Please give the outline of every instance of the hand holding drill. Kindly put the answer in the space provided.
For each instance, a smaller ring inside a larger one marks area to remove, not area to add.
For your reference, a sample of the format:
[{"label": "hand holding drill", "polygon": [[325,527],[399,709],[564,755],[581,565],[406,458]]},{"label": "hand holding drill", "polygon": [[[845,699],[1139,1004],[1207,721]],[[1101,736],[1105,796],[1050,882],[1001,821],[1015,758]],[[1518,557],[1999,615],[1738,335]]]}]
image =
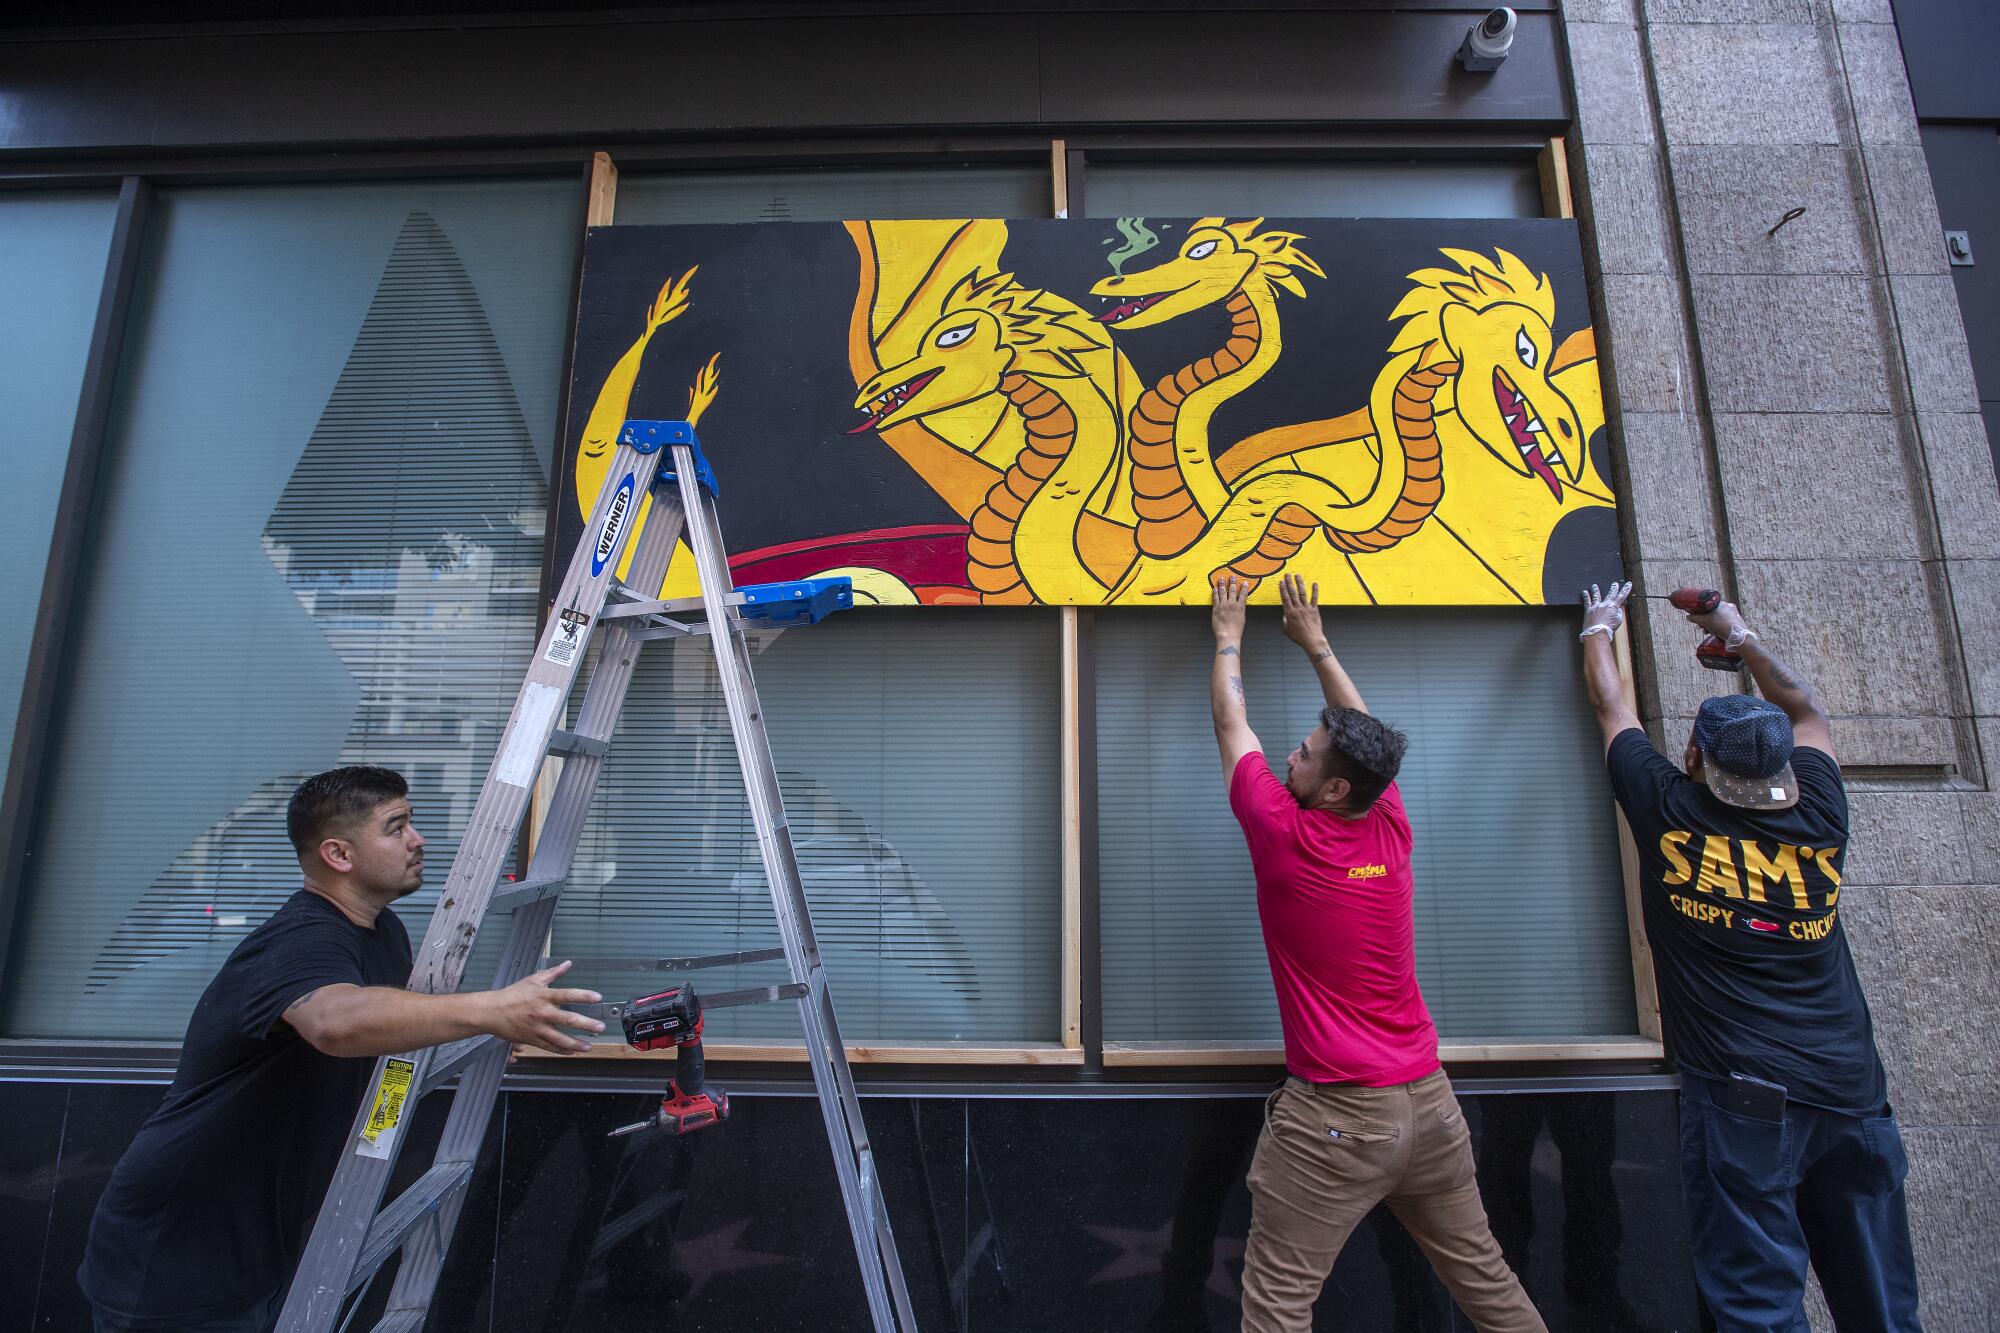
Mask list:
[{"label": "hand holding drill", "polygon": [[1736,605],[1722,599],[1721,593],[1714,589],[1682,588],[1667,597],[1674,607],[1688,614],[1689,620],[1705,631],[1705,636],[1696,646],[1696,659],[1705,668],[1733,672],[1743,667],[1742,657],[1734,650],[1757,635],[1749,629]]}]

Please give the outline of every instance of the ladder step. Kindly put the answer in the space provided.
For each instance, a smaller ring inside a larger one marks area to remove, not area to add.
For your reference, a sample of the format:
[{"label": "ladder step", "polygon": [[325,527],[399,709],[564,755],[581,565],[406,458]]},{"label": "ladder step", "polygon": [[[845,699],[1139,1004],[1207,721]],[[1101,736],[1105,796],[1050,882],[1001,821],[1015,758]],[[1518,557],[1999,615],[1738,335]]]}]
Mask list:
[{"label": "ladder step", "polygon": [[852,580],[844,576],[744,586],[739,590],[744,596],[743,619],[747,627],[813,625],[837,611],[853,608]]},{"label": "ladder step", "polygon": [[489,900],[487,911],[488,916],[512,912],[560,893],[566,882],[566,876],[544,876],[509,882],[502,881]]},{"label": "ladder step", "polygon": [[473,1169],[471,1162],[441,1162],[430,1169],[383,1210],[370,1228],[358,1252],[347,1290],[351,1293],[365,1285],[388,1259],[394,1255],[415,1228],[434,1214],[439,1207],[468,1183]]},{"label": "ladder step", "polygon": [[556,729],[552,734],[548,749],[549,754],[589,755],[601,758],[608,754],[608,741],[584,736],[562,729]]},{"label": "ladder step", "polygon": [[432,1059],[418,1092],[419,1097],[441,1086],[459,1074],[468,1063],[489,1046],[499,1041],[496,1037],[481,1035],[439,1047]]}]

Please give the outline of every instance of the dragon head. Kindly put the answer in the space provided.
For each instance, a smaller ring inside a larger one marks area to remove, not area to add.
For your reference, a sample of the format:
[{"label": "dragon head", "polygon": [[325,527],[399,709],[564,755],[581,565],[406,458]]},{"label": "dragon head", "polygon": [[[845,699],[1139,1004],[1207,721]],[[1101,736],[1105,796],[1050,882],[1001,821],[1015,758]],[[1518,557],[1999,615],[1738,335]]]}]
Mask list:
[{"label": "dragon head", "polygon": [[870,416],[849,434],[878,429],[960,406],[997,390],[1004,375],[1013,372],[1044,378],[1079,378],[1087,373],[1077,355],[1107,348],[1102,336],[1083,322],[1082,312],[1043,291],[1020,286],[1010,272],[981,277],[975,271],[962,278],[945,297],[940,313],[919,340],[917,354],[897,365],[884,368],[860,386],[853,405]]},{"label": "dragon head", "polygon": [[1286,231],[1259,232],[1263,218],[1232,224],[1217,216],[1196,220],[1174,257],[1148,269],[1103,279],[1092,287],[1092,294],[1118,301],[1096,319],[1119,329],[1152,326],[1225,299],[1240,290],[1280,288],[1302,297],[1306,294],[1297,274],[1301,272],[1324,278],[1324,270],[1297,245],[1306,237]]},{"label": "dragon head", "polygon": [[1554,293],[1548,279],[1502,248],[1491,258],[1476,252],[1447,248],[1440,252],[1458,267],[1423,269],[1408,276],[1416,285],[1389,318],[1407,320],[1389,347],[1392,353],[1439,344],[1445,357],[1459,362],[1453,397],[1460,420],[1501,461],[1521,475],[1538,477],[1560,502],[1566,481],[1572,485],[1582,478],[1586,445],[1576,407],[1548,379],[1553,348]]}]

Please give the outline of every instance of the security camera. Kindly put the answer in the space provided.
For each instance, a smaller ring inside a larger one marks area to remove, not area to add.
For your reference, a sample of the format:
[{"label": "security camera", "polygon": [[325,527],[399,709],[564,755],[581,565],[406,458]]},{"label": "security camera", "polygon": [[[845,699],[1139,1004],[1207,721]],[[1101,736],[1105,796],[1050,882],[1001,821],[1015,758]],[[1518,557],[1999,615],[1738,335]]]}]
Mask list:
[{"label": "security camera", "polygon": [[1513,43],[1517,22],[1515,11],[1506,7],[1498,7],[1489,11],[1478,24],[1469,29],[1457,54],[1458,61],[1468,71],[1489,72],[1497,68],[1506,57]]}]

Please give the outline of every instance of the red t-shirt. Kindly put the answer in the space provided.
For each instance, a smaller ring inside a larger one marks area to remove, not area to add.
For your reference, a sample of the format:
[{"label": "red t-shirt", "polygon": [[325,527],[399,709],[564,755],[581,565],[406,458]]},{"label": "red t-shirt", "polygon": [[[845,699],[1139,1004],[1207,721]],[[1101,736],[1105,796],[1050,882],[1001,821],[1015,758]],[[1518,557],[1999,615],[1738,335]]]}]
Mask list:
[{"label": "red t-shirt", "polygon": [[1397,787],[1392,783],[1362,819],[1352,820],[1324,811],[1306,810],[1270,771],[1261,752],[1244,755],[1231,777],[1230,803],[1247,839],[1256,881],[1258,908],[1278,1001],[1288,1070],[1312,1082],[1391,1086],[1420,1079],[1439,1069],[1436,1031],[1418,987],[1414,967],[1412,833]]}]

